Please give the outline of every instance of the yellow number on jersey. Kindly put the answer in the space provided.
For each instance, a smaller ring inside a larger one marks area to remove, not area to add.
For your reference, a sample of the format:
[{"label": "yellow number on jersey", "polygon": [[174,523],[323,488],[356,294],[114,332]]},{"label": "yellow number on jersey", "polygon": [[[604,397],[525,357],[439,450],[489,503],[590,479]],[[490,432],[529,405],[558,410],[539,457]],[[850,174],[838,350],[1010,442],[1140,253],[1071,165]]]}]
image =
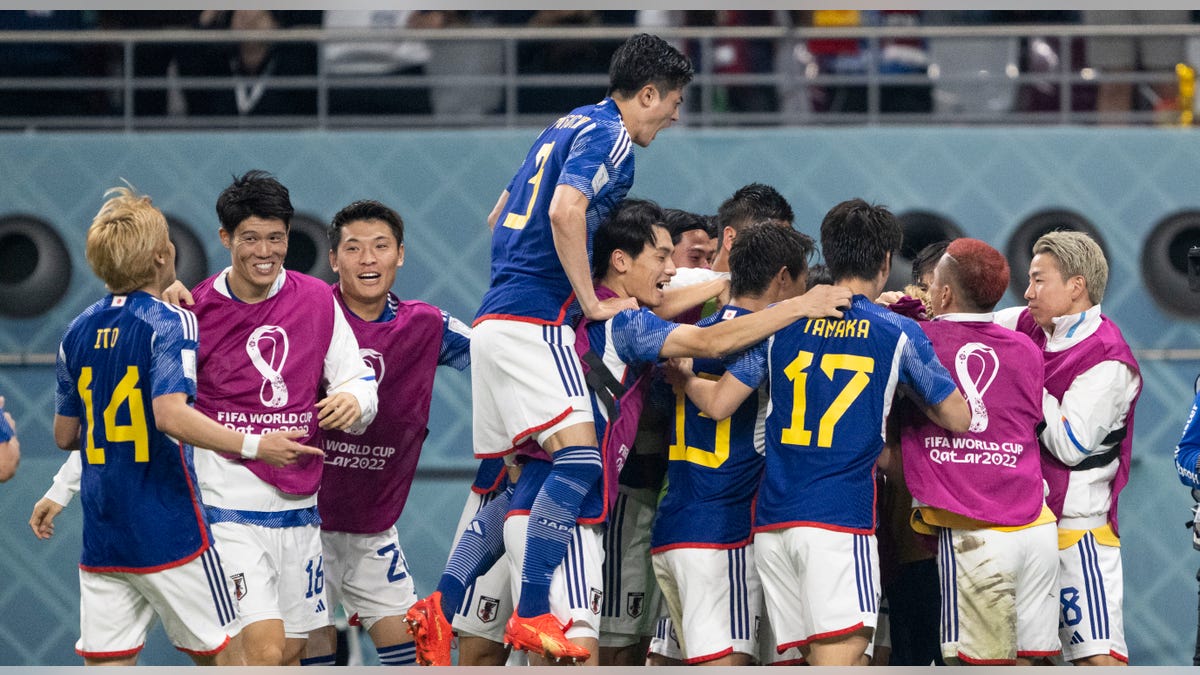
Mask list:
[{"label": "yellow number on jersey", "polygon": [[527,182],[533,186],[527,206],[523,215],[509,212],[501,225],[505,227],[519,230],[525,227],[529,218],[538,195],[545,165],[555,143],[551,142],[542,145],[535,157],[537,169],[535,175]]},{"label": "yellow number on jersey", "polygon": [[[820,418],[818,429],[817,447],[832,448],[834,429],[844,414],[868,385],[874,365],[874,358],[847,354],[824,354],[819,366],[827,378],[832,380],[835,370],[853,370],[853,375]],[[806,387],[808,380],[807,370],[812,364],[815,355],[810,352],[800,351],[795,359],[784,369],[784,373],[793,383],[793,406],[790,426],[782,430],[781,442],[794,445],[810,445],[813,434],[804,428],[806,407]]]},{"label": "yellow number on jersey", "polygon": [[[137,366],[128,366],[127,371],[113,391],[110,402],[103,411],[103,419],[108,440],[115,442],[134,442],[135,462],[149,462],[149,437],[146,421],[142,391],[138,388],[139,374]],[[105,464],[105,449],[95,445],[95,417],[91,385],[93,381],[92,367],[83,367],[77,386],[84,405],[87,428],[85,443],[86,460],[90,464]],[[117,412],[122,404],[127,404],[130,424],[118,425],[116,421]]]},{"label": "yellow number on jersey", "polygon": [[[709,451],[688,445],[685,435],[686,421],[686,406],[685,397],[682,392],[676,391],[675,434],[676,442],[669,447],[669,460],[681,460],[711,468],[719,468],[730,456],[730,435],[731,419],[727,418],[716,423],[713,451]],[[718,379],[709,374],[700,374],[700,377],[712,380]],[[708,417],[703,412],[699,412],[700,417]]]}]

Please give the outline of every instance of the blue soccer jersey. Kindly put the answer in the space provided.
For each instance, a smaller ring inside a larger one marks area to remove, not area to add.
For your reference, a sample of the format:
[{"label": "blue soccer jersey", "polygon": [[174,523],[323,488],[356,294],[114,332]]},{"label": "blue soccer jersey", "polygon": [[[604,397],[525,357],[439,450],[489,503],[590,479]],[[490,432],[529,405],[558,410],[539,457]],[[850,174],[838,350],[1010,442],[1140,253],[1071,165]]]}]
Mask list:
[{"label": "blue soccer jersey", "polygon": [[197,322],[192,312],[171,306],[141,291],[125,295],[111,295],[89,307],[71,323],[62,341],[57,360],[56,413],[80,419],[83,468],[80,491],[84,517],[81,569],[93,572],[125,572],[146,573],[181,565],[200,555],[210,545],[211,535],[202,511],[192,457],[193,449],[157,431],[152,402],[158,396],[183,392],[190,400],[196,393]]},{"label": "blue soccer jersey", "polygon": [[903,385],[928,404],[938,404],[957,389],[952,379],[938,360],[929,339],[914,321],[880,307],[858,294],[842,319],[801,319],[788,326],[730,366],[730,371],[744,384],[757,389],[768,377],[770,398],[766,429],[766,463],[757,503],[755,529],[760,531],[796,526],[813,526],[862,534],[873,533],[875,525],[875,491],[874,466],[884,444],[885,422],[897,385]]},{"label": "blue soccer jersey", "polygon": [[623,200],[632,185],[634,174],[633,143],[623,124],[616,103],[609,97],[597,104],[578,108],[543,130],[507,188],[509,196],[494,227],[491,254],[491,282],[476,316],[476,323],[487,318],[514,319],[546,324],[562,324],[573,301],[573,291],[558,258],[549,219],[549,206],[557,185],[568,185],[579,190],[589,201],[586,211],[587,247],[590,262],[593,234],[614,207]]},{"label": "blue soccer jersey", "polygon": [[[675,410],[669,454],[667,491],[658,508],[651,541],[653,553],[680,547],[735,547],[747,543],[751,533],[753,503],[763,469],[763,429],[766,413],[765,389],[759,388],[728,419],[717,421],[705,415],[681,392],[675,393]],[[694,359],[693,372],[707,379],[719,379],[726,370],[721,359]],[[723,310],[698,322],[697,326],[705,326],[750,313],[742,308],[727,305]]]}]

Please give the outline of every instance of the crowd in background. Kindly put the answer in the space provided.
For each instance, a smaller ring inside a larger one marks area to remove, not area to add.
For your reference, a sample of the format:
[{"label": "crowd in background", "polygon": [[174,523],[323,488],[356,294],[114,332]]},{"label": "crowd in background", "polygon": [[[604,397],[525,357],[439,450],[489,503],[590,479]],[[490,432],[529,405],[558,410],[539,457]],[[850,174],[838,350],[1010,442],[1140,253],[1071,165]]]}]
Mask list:
[{"label": "crowd in background", "polygon": [[[329,77],[329,116],[420,115],[485,115],[503,112],[504,90],[498,79],[491,87],[478,82],[447,87],[443,75],[501,76],[505,71],[505,48],[499,40],[404,40],[348,43],[280,42],[138,44],[133,55],[133,76],[160,79],[162,86],[136,89],[131,112],[138,117],[313,116],[318,112],[318,90],[310,84],[279,83],[277,78]],[[451,27],[503,27],[628,26],[655,30],[664,27],[839,27],[1040,24],[1188,24],[1197,12],[1187,10],[1142,12],[1047,10],[966,11],[934,10],[340,10],[311,11],[243,10],[226,11],[0,10],[0,31],[121,29],[282,30],[301,28],[354,29],[435,29]],[[695,39],[678,41],[701,70],[707,57],[714,75],[865,75],[872,59],[882,75],[925,75],[931,66],[931,41],[917,38],[883,38],[875,46],[867,40],[847,39],[716,39],[708,51]],[[1101,74],[1168,73],[1187,56],[1183,37],[1123,38],[1077,37],[1064,44],[1055,36],[1031,36],[1020,39],[1014,59],[1022,73],[1057,72],[1063,59],[1072,71],[1090,67]],[[516,114],[553,113],[579,101],[603,98],[608,59],[620,40],[523,40],[516,51],[518,75],[579,74],[582,81],[568,85],[522,84],[516,92]],[[688,102],[689,108],[738,113],[866,113],[869,89],[865,84],[795,85],[796,78],[781,78],[779,83],[715,86]],[[122,44],[0,43],[0,62],[6,63],[6,78],[94,78],[126,75]],[[0,89],[0,116],[121,115],[128,104],[120,89],[10,88]],[[1175,107],[1172,85],[1072,84],[1070,107],[1073,111],[1111,113]],[[936,109],[933,81],[919,78],[881,87],[880,113],[928,113]],[[1048,112],[1060,109],[1058,85],[1025,81],[1000,104],[1013,112]],[[221,77],[221,81],[196,81],[197,77]],[[383,85],[370,82],[377,77],[390,78]]]}]

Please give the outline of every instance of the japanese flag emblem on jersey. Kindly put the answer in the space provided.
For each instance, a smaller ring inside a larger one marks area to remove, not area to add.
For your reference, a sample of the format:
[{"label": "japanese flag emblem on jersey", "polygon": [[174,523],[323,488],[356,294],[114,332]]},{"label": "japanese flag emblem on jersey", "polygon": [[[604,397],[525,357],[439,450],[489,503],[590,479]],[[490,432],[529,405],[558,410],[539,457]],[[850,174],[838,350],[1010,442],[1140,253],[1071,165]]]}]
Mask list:
[{"label": "japanese flag emblem on jersey", "polygon": [[643,612],[644,602],[644,592],[632,592],[627,594],[627,602],[626,611],[629,616],[636,618],[641,616]]},{"label": "japanese flag emblem on jersey", "polygon": [[233,583],[234,587],[234,593],[235,599],[239,601],[247,595],[248,591],[247,585],[245,579],[244,573],[239,573],[231,575],[230,579]]},{"label": "japanese flag emblem on jersey", "polygon": [[485,623],[490,623],[496,621],[498,609],[500,604],[498,599],[485,596],[481,596],[477,608],[477,617]]},{"label": "japanese flag emblem on jersey", "polygon": [[590,590],[590,607],[593,614],[600,614],[601,603],[603,598],[603,592],[599,589],[593,587]]}]

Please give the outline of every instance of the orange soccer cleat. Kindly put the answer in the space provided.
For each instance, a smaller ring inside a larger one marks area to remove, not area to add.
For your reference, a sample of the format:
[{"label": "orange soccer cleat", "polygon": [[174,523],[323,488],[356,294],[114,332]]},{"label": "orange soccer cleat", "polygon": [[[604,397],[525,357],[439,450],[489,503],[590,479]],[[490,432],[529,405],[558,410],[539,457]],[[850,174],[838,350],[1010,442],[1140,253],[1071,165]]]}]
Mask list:
[{"label": "orange soccer cleat", "polygon": [[429,666],[451,666],[452,628],[441,610],[441,593],[436,591],[428,597],[417,601],[406,613],[404,621],[409,624],[408,632],[413,635],[416,648],[416,659],[419,664]]},{"label": "orange soccer cleat", "polygon": [[571,624],[561,625],[552,613],[548,613],[525,619],[514,613],[506,625],[504,642],[518,649],[541,655],[550,660],[560,661],[566,659],[576,662],[586,661],[590,656],[590,652],[586,649],[570,642],[563,633]]}]

